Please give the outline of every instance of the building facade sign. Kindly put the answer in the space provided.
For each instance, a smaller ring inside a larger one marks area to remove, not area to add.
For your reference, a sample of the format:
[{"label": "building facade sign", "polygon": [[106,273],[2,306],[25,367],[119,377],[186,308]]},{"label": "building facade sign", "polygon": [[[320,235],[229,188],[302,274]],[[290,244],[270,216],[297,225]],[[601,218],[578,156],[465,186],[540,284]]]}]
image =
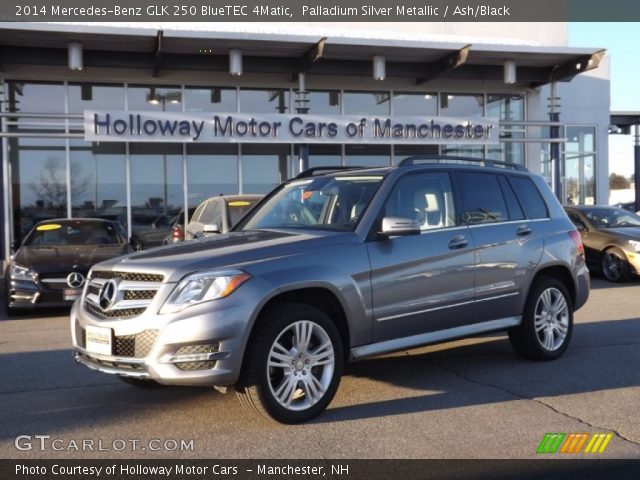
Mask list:
[{"label": "building facade sign", "polygon": [[471,119],[427,116],[378,116],[290,114],[210,113],[190,113],[135,111],[104,111],[84,110],[85,141],[146,142],[237,143],[295,143],[310,144],[317,143],[356,144],[439,144],[446,143],[486,145],[499,143],[498,119],[484,117]]}]

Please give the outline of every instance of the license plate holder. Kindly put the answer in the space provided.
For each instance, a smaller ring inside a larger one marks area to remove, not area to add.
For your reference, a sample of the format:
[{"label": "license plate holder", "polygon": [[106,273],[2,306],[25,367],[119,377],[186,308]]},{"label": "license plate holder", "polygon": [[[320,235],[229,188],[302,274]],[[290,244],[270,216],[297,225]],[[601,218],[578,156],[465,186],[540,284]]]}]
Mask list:
[{"label": "license plate holder", "polygon": [[82,293],[82,289],[71,289],[67,288],[63,290],[63,300],[66,301],[74,301],[80,297]]},{"label": "license plate holder", "polygon": [[86,328],[86,350],[89,352],[105,355],[112,355],[113,333],[111,328],[93,326],[89,325]]}]

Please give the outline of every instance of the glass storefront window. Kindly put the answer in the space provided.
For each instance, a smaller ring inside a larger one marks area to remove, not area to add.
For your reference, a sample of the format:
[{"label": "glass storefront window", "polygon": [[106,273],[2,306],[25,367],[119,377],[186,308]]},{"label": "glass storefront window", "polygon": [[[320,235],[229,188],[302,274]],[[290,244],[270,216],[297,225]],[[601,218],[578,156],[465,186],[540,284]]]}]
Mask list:
[{"label": "glass storefront window", "polygon": [[520,95],[502,94],[491,94],[487,96],[487,103],[486,116],[489,117],[498,118],[502,121],[524,121],[524,97]]},{"label": "glass storefront window", "polygon": [[11,164],[12,184],[12,199],[14,223],[14,239],[22,239],[30,231],[34,224],[42,220],[67,217],[66,159],[65,140],[61,139],[39,138],[19,138],[12,142],[12,147],[9,154]]},{"label": "glass storefront window", "polygon": [[188,203],[190,208],[198,206],[201,202],[213,196],[235,194],[239,193],[238,178],[238,146],[233,144],[186,144],[187,160]]},{"label": "glass storefront window", "polygon": [[182,111],[182,94],[180,86],[164,86],[160,87],[156,86],[143,86],[129,85],[127,89],[127,100],[128,110],[135,111],[173,111],[175,112]]},{"label": "glass storefront window", "polygon": [[242,192],[245,194],[263,194],[267,193],[280,183],[287,179],[287,169],[290,161],[291,151],[290,145],[286,144],[243,144],[241,148],[242,176]]},{"label": "glass storefront window", "polygon": [[406,158],[411,156],[422,155],[438,155],[438,145],[394,145],[394,164],[397,164]]},{"label": "glass storefront window", "polygon": [[65,113],[65,86],[61,83],[28,83],[20,81],[12,81],[8,83],[8,95],[7,110],[10,112],[35,113],[55,113],[60,114]]},{"label": "glass storefront window", "polygon": [[340,166],[342,163],[342,151],[341,145],[329,145],[315,144],[309,146],[309,168],[324,166]]},{"label": "glass storefront window", "polygon": [[385,115],[390,113],[390,93],[382,91],[378,92],[347,91],[343,94],[344,114],[365,115]]},{"label": "glass storefront window", "polygon": [[484,149],[485,148],[481,145],[453,144],[442,145],[441,154],[449,156],[458,156],[485,159]]},{"label": "glass storefront window", "polygon": [[71,84],[68,86],[69,106],[69,113],[74,114],[83,113],[85,109],[104,110],[124,110],[125,101],[124,94],[124,87],[120,85],[100,85],[88,84]]},{"label": "glass storefront window", "polygon": [[309,109],[308,113],[313,114],[340,114],[340,98],[341,96],[340,91],[311,91],[307,92],[307,106]]},{"label": "glass storefront window", "polygon": [[259,89],[241,89],[239,93],[240,108],[240,112],[255,113],[288,113],[289,109],[289,90],[283,89],[257,90]]},{"label": "glass storefront window", "polygon": [[484,112],[484,98],[483,94],[470,94],[448,93],[445,92],[440,94],[440,114],[443,116],[469,118],[473,118],[482,117]]},{"label": "glass storefront window", "polygon": [[235,88],[225,88],[217,87],[203,88],[199,87],[197,88],[186,88],[184,92],[185,98],[185,109],[189,112],[237,112],[237,93]]},{"label": "glass storefront window", "polygon": [[174,144],[131,143],[129,148],[130,156],[131,191],[131,236],[135,238],[142,248],[148,248],[161,245],[170,232],[171,219],[182,209],[184,201],[182,166],[182,146]]},{"label": "glass storefront window", "polygon": [[99,144],[73,139],[70,142],[71,180],[71,200],[73,217],[95,217],[121,221],[124,228],[126,221],[125,151],[125,145],[121,143],[104,142]]},{"label": "glass storefront window", "polygon": [[433,93],[409,93],[395,92],[393,98],[393,109],[394,115],[428,115],[433,116],[437,115],[437,94]]},{"label": "glass storefront window", "polygon": [[564,186],[567,204],[584,204],[591,205],[595,203],[595,152],[596,148],[595,139],[596,130],[594,126],[566,126],[566,133],[567,141],[565,145]]},{"label": "glass storefront window", "polygon": [[366,167],[389,166],[391,159],[391,154],[390,145],[345,145],[345,166],[361,166]]}]

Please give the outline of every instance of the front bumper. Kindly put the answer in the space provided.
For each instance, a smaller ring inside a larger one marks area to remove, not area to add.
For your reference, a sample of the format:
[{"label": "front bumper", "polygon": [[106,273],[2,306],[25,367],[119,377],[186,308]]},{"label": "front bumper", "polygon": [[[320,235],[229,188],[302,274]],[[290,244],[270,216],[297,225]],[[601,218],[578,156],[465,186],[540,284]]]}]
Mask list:
[{"label": "front bumper", "polygon": [[[173,288],[174,284],[163,284],[153,301],[141,315],[131,318],[101,319],[82,305],[80,300],[73,304],[70,316],[75,360],[89,368],[105,373],[129,377],[154,380],[159,383],[169,385],[214,386],[232,385],[238,381],[245,348],[255,313],[265,293],[260,291],[260,280],[253,279],[229,297],[193,306],[174,314],[157,314],[162,302]],[[89,325],[109,328],[112,333],[112,355],[98,354],[87,349],[86,329]]]},{"label": "front bumper", "polygon": [[6,289],[6,297],[7,305],[11,308],[27,309],[65,307],[70,307],[74,300],[64,300],[64,296],[63,289],[55,289],[44,285],[39,282],[37,283],[25,281],[18,281],[6,279],[7,288]]},{"label": "front bumper", "polygon": [[629,264],[632,268],[635,275],[640,275],[640,252],[633,252],[628,250],[624,250],[627,260]]}]

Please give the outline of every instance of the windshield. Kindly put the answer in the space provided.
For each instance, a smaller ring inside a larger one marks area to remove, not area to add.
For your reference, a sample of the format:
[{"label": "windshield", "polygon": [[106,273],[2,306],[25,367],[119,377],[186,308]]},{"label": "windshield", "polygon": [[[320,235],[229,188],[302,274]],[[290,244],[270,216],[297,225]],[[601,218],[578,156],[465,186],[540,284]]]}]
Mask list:
[{"label": "windshield", "polygon": [[125,243],[125,239],[118,232],[114,225],[107,223],[79,223],[69,224],[52,222],[50,223],[38,225],[25,240],[24,246],[40,247],[57,246],[82,245],[108,245],[121,244]]},{"label": "windshield", "polygon": [[323,177],[294,181],[286,185],[276,193],[241,223],[240,230],[274,228],[311,228],[346,231],[353,231],[384,176],[378,175],[364,176]]},{"label": "windshield", "polygon": [[597,228],[635,227],[640,227],[640,216],[619,208],[601,208],[597,209],[592,209],[584,211],[585,215],[593,225]]}]

